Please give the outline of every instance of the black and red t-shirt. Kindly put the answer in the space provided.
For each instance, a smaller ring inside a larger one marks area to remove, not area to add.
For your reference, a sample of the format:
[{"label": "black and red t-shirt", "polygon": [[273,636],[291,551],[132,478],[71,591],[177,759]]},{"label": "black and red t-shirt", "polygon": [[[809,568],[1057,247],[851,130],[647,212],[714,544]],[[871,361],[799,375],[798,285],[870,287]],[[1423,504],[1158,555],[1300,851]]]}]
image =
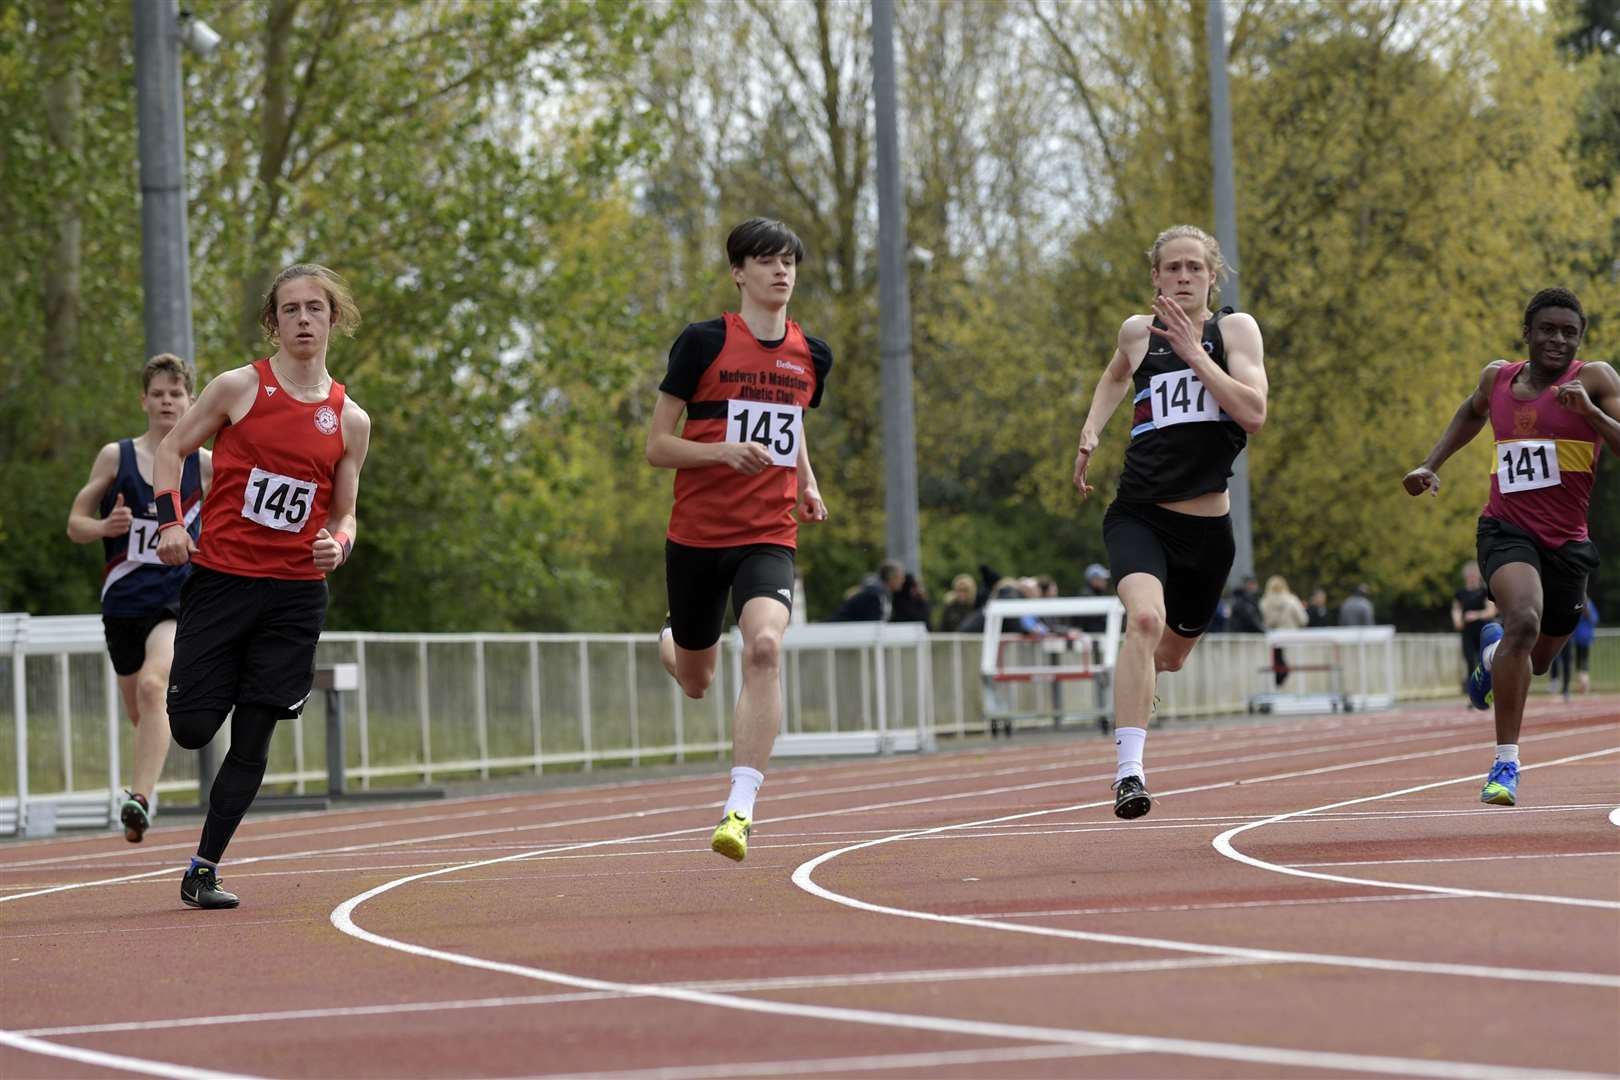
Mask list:
[{"label": "black and red t-shirt", "polygon": [[312,544],[318,530],[326,526],[336,467],[345,452],[341,424],[346,389],[334,380],[324,401],[308,403],[292,398],[276,380],[268,359],[254,361],[260,384],[253,404],[241,420],[221,427],[213,447],[213,485],[203,504],[203,534],[191,561],[214,570],[239,576],[293,580],[319,580],[325,576],[313,563]]},{"label": "black and red t-shirt", "polygon": [[772,453],[774,465],[751,477],[723,465],[677,470],[668,539],[692,547],[727,547],[766,543],[796,547],[797,460],[803,438],[804,410],[818,406],[833,359],[828,344],[806,334],[790,319],[782,341],[759,342],[738,314],[728,312],[719,319],[689,325],[675,342],[660,390],[687,402],[682,438],[705,443],[756,441]]}]

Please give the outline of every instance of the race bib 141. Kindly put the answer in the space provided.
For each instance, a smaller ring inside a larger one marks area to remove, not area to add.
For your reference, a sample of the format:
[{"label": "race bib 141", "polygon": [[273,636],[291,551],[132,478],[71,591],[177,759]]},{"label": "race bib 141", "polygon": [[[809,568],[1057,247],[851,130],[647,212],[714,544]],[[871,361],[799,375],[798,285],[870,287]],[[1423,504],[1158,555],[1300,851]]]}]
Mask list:
[{"label": "race bib 141", "polygon": [[1556,440],[1547,439],[1500,442],[1496,444],[1496,469],[1500,491],[1504,493],[1516,493],[1557,486],[1561,483]]}]

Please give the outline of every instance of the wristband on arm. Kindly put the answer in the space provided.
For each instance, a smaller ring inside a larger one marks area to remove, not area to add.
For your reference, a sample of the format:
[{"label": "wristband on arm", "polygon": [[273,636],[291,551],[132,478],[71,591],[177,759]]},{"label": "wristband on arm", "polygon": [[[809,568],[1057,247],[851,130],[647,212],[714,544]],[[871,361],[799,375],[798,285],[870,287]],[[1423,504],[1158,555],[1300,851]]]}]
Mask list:
[{"label": "wristband on arm", "polygon": [[340,545],[342,550],[342,558],[339,565],[345,564],[348,560],[352,550],[353,542],[347,533],[341,531],[333,534],[332,539],[336,540]]},{"label": "wristband on arm", "polygon": [[185,526],[184,515],[182,510],[179,490],[171,488],[156,492],[156,509],[159,532],[172,526]]}]

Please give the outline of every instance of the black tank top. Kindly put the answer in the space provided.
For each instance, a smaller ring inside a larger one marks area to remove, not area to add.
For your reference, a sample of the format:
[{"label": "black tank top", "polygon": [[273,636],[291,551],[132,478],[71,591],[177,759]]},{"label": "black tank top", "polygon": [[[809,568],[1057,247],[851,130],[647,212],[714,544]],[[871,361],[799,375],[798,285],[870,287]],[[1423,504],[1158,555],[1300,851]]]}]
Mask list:
[{"label": "black tank top", "polygon": [[[1221,409],[1219,403],[1163,337],[1150,336],[1146,356],[1133,374],[1134,396],[1131,435],[1117,497],[1130,502],[1160,503],[1185,500],[1207,493],[1226,490],[1234,460],[1246,444],[1246,432]],[[1218,321],[1234,309],[1226,306],[1204,323],[1203,346],[1223,372],[1228,368]],[[1152,325],[1161,331],[1164,327],[1156,318]]]}]

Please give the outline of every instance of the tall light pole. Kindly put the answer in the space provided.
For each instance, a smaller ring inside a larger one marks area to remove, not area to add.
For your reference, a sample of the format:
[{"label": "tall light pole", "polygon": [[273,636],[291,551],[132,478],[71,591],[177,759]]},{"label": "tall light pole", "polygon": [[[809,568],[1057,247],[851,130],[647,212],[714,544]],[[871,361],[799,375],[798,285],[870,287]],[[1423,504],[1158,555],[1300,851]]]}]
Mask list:
[{"label": "tall light pole", "polygon": [[[177,355],[195,370],[184,166],[184,115],[181,87],[180,48],[183,43],[205,58],[219,45],[219,35],[188,12],[182,13],[176,0],[133,0],[142,220],[142,265],[146,357],[165,352]],[[206,807],[221,750],[213,743],[199,752],[200,802]]]},{"label": "tall light pole", "polygon": [[[1207,0],[1206,8],[1213,178],[1216,237],[1225,260],[1231,269],[1231,276],[1222,290],[1222,301],[1236,309],[1241,309],[1238,241],[1236,220],[1231,121],[1227,76],[1227,50],[1224,27],[1223,0]],[[1249,478],[1246,450],[1235,459],[1229,486],[1233,527],[1236,551],[1229,580],[1231,586],[1254,574],[1254,565]]]},{"label": "tall light pole", "polygon": [[877,160],[876,165],[879,218],[879,270],[881,397],[885,468],[886,554],[921,578],[919,524],[911,360],[911,330],[903,185],[899,165],[898,113],[893,36],[893,0],[872,0],[873,70]]}]

